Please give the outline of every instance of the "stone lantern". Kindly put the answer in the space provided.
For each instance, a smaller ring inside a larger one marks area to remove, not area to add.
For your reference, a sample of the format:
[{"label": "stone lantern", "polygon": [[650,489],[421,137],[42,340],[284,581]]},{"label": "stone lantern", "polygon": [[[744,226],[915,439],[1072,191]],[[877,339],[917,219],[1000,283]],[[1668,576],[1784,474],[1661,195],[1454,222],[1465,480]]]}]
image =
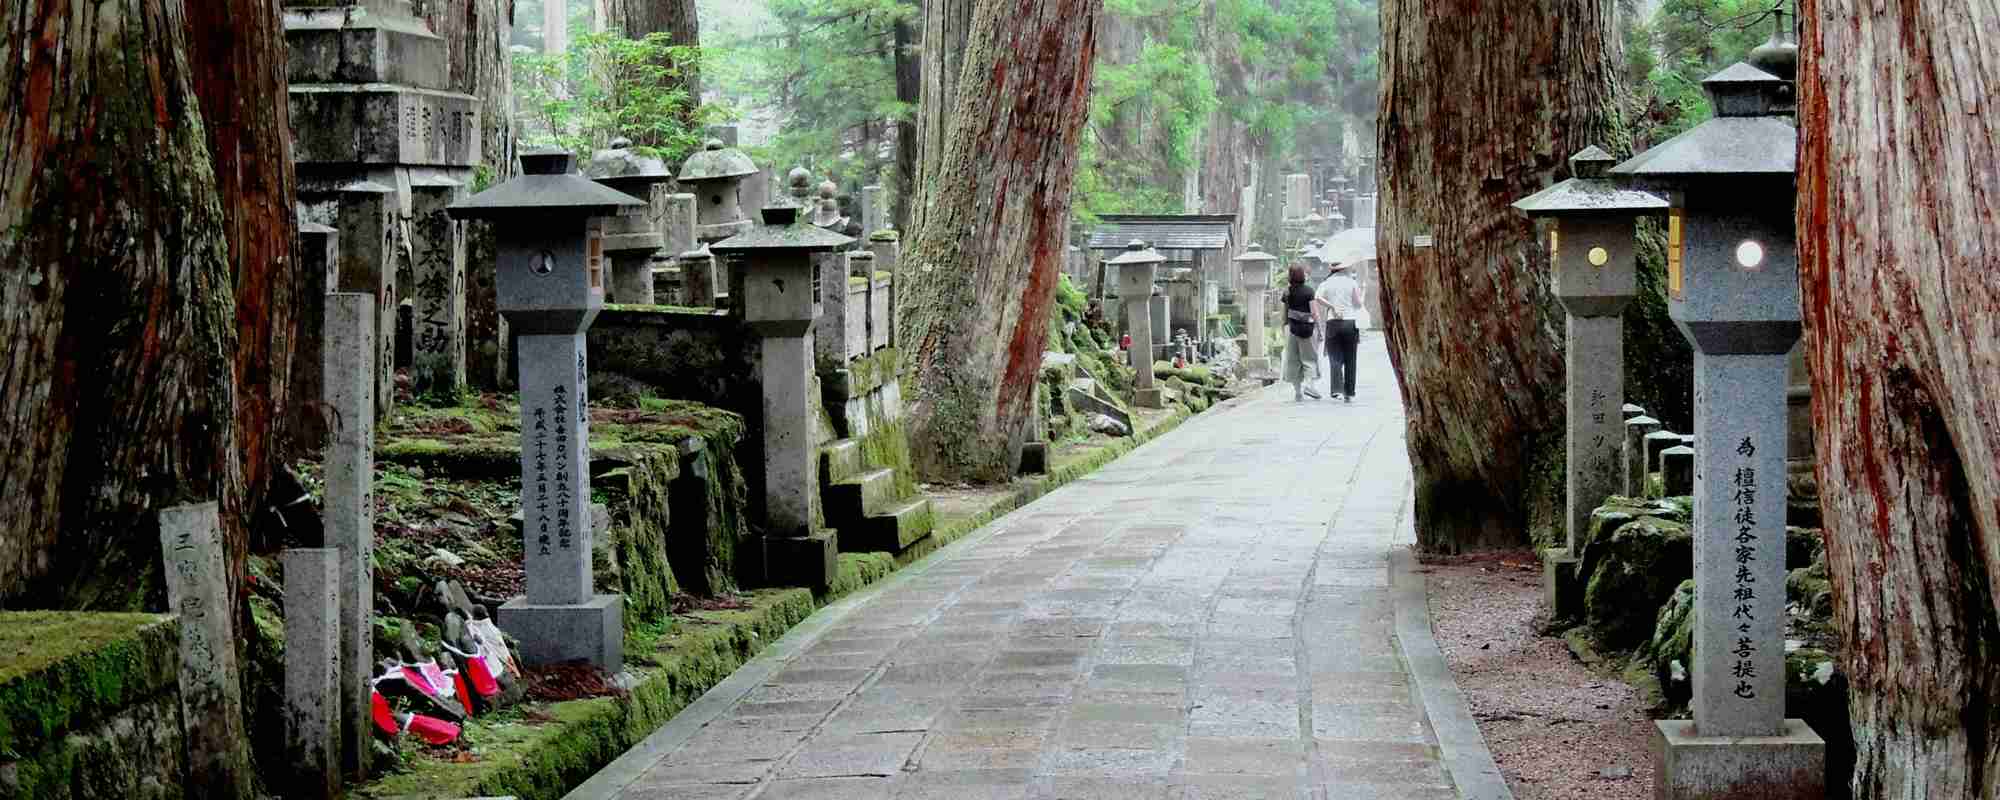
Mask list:
[{"label": "stone lantern", "polygon": [[[705,144],[704,149],[690,156],[683,164],[677,179],[682,188],[696,198],[696,239],[702,245],[712,244],[751,229],[754,223],[744,215],[740,202],[741,189],[746,180],[759,174],[753,161],[739,150],[725,146],[721,139],[710,138]],[[732,281],[724,263],[716,259],[709,269],[683,269],[683,292],[694,306],[721,305]],[[698,285],[706,278],[708,286]]]},{"label": "stone lantern", "polygon": [[1801,720],[1784,718],[1786,669],[1784,648],[1786,469],[1788,354],[1801,335],[1800,294],[1794,236],[1796,129],[1781,113],[1789,93],[1785,80],[1739,63],[1705,80],[1717,117],[1614,168],[1611,173],[1641,187],[1669,193],[1667,288],[1669,315],[1695,348],[1694,606],[1691,721],[1659,721],[1660,797],[1819,796],[1825,745]]},{"label": "stone lantern", "polygon": [[1247,375],[1254,376],[1270,373],[1265,333],[1266,295],[1270,285],[1273,265],[1279,258],[1263,250],[1260,244],[1251,243],[1244,253],[1232,259],[1238,265],[1245,294],[1247,346],[1250,350],[1244,354],[1243,361]]},{"label": "stone lantern", "polygon": [[813,510],[818,491],[813,380],[814,364],[813,324],[820,312],[820,285],[814,257],[848,246],[851,238],[804,223],[799,207],[775,205],[763,209],[764,224],[710,247],[718,258],[731,258],[742,283],[744,319],[760,337],[765,477],[764,562],[767,578],[777,583],[791,583],[823,588],[832,582],[839,547],[834,532],[815,529]]},{"label": "stone lantern", "polygon": [[1608,497],[1623,491],[1624,395],[1623,311],[1636,294],[1635,222],[1638,217],[1664,215],[1668,203],[1652,194],[1619,186],[1604,176],[1617,159],[1593,145],[1570,157],[1572,178],[1517,202],[1514,206],[1536,220],[1550,220],[1547,239],[1555,292],[1566,311],[1566,499],[1566,536],[1564,546],[1544,551],[1544,595],[1553,617],[1564,619],[1580,611],[1581,591],[1575,548],[1595,509]]},{"label": "stone lantern", "polygon": [[611,262],[610,302],[650,305],[656,303],[651,260],[665,244],[662,233],[655,226],[649,212],[653,187],[673,179],[664,162],[634,152],[628,139],[620,138],[612,141],[609,148],[597,152],[584,170],[585,175],[603,185],[631,196],[648,205],[626,210],[606,220],[604,250]]},{"label": "stone lantern", "polygon": [[753,161],[739,150],[725,146],[720,139],[709,139],[702,150],[689,157],[683,164],[677,179],[680,184],[697,198],[698,239],[705,243],[720,241],[748,230],[754,224],[743,215],[740,203],[740,189],[744,179],[758,171]]},{"label": "stone lantern", "polygon": [[493,221],[498,250],[496,285],[498,307],[518,336],[526,597],[509,599],[500,609],[499,625],[520,641],[523,658],[534,665],[584,659],[611,673],[622,667],[621,596],[593,593],[585,333],[604,303],[604,253],[606,218],[646,204],[572,173],[572,154],[557,151],[522,154],[523,175],[448,207],[452,218]]},{"label": "stone lantern", "polygon": [[1151,299],[1157,266],[1167,260],[1141,240],[1132,240],[1124,252],[1105,263],[1118,269],[1120,298],[1124,302],[1128,329],[1132,342],[1129,352],[1134,369],[1135,405],[1151,408],[1161,408],[1163,404],[1161,392],[1155,385],[1153,366],[1155,351],[1153,339],[1154,327],[1151,320]]}]

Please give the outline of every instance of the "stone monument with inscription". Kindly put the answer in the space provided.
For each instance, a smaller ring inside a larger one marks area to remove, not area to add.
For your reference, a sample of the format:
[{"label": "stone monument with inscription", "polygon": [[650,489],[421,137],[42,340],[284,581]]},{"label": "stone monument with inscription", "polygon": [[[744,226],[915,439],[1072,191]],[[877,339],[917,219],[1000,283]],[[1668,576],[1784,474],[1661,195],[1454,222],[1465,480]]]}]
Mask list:
[{"label": "stone monument with inscription", "polygon": [[1825,744],[1802,720],[1785,718],[1787,382],[1789,353],[1801,335],[1800,293],[1794,235],[1795,170],[1798,130],[1780,111],[1791,90],[1786,81],[1745,64],[1733,65],[1703,82],[1717,116],[1611,170],[1640,188],[1669,192],[1667,294],[1669,314],[1695,349],[1694,572],[1692,719],[1657,722],[1658,794],[1664,800],[1733,797],[1819,797],[1824,793]]},{"label": "stone monument with inscription", "polygon": [[594,593],[585,333],[604,304],[606,218],[645,205],[639,200],[572,173],[572,155],[558,150],[522,154],[523,175],[452,206],[454,217],[494,222],[498,250],[497,279],[498,306],[518,335],[523,527],[527,595],[507,601],[499,611],[499,626],[520,641],[522,657],[532,665],[585,659],[609,673],[622,668],[622,596]]},{"label": "stone monument with inscription", "polygon": [[835,531],[817,529],[814,508],[819,496],[814,409],[814,323],[821,313],[820,295],[827,291],[846,292],[845,285],[823,286],[814,258],[851,245],[852,238],[810,224],[804,217],[805,208],[781,201],[763,209],[763,224],[710,247],[718,258],[729,258],[742,276],[744,320],[761,339],[762,427],[765,476],[763,561],[767,581],[817,587],[830,586],[837,565],[838,541]]},{"label": "stone monument with inscription", "polygon": [[1563,547],[1543,550],[1545,602],[1554,618],[1574,617],[1583,610],[1577,542],[1588,530],[1594,510],[1623,488],[1624,378],[1623,311],[1636,294],[1635,223],[1640,216],[1664,214],[1668,203],[1652,194],[1619,186],[1604,177],[1616,158],[1592,145],[1570,158],[1572,177],[1514,204],[1531,218],[1551,220],[1547,240],[1555,293],[1566,312],[1566,529]]},{"label": "stone monument with inscription", "polygon": [[[377,297],[376,406],[384,414],[393,405],[396,309],[405,295],[414,299],[413,378],[417,392],[453,393],[465,385],[463,236],[441,209],[466,196],[482,157],[478,100],[450,89],[447,42],[431,31],[408,0],[284,0],[284,20],[288,50],[289,108],[301,220],[337,227],[340,236],[338,292],[365,292]],[[416,287],[398,287],[395,275],[408,267]]]},{"label": "stone monument with inscription", "polygon": [[243,724],[241,688],[233,626],[235,608],[229,590],[229,573],[218,505],[213,501],[164,509],[158,514],[169,609],[180,618],[179,681],[182,724],[187,736],[189,796],[226,800],[252,797],[248,754]]}]

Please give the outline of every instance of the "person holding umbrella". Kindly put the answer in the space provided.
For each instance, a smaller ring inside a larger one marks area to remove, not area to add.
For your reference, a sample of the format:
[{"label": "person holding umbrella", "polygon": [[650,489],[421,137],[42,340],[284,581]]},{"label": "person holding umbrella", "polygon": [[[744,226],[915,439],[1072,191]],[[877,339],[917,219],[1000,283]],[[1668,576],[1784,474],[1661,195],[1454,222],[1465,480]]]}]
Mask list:
[{"label": "person holding umbrella", "polygon": [[1324,320],[1324,347],[1328,358],[1329,392],[1345,402],[1351,403],[1356,389],[1356,362],[1360,333],[1355,320],[1363,304],[1363,295],[1359,284],[1352,276],[1352,262],[1337,262],[1330,269],[1328,277],[1318,285],[1311,303],[1317,316]]}]

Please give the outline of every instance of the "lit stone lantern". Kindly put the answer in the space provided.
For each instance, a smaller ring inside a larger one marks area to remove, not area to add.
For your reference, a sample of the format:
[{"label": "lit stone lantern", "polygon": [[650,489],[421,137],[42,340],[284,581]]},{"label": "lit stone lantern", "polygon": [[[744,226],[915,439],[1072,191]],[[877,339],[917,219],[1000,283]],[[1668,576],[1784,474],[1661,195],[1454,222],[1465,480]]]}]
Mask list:
[{"label": "lit stone lantern", "polygon": [[742,283],[744,320],[762,339],[763,451],[765,465],[764,540],[766,577],[776,583],[789,583],[824,588],[833,580],[838,548],[835,532],[815,529],[813,509],[818,490],[813,393],[814,343],[811,329],[820,312],[820,291],[815,256],[844,248],[852,239],[802,222],[799,208],[777,204],[763,209],[764,224],[710,247],[717,258],[730,258]]},{"label": "lit stone lantern", "polygon": [[1794,236],[1796,129],[1780,112],[1790,90],[1783,80],[1745,64],[1734,65],[1704,81],[1717,117],[1614,168],[1610,174],[1671,195],[1667,286],[1669,314],[1695,348],[1694,610],[1691,721],[1659,721],[1660,798],[1739,796],[1819,796],[1825,745],[1801,720],[1785,718],[1785,541],[1788,354],[1801,335],[1801,310]]},{"label": "lit stone lantern", "polygon": [[622,667],[621,596],[593,593],[585,333],[604,303],[604,236],[606,218],[646,204],[572,173],[572,154],[556,151],[522,154],[523,175],[448,207],[453,218],[491,221],[497,241],[496,303],[518,336],[526,596],[511,599],[500,608],[499,626],[520,641],[524,659],[538,665],[581,659],[614,673]]},{"label": "lit stone lantern", "polygon": [[753,161],[738,149],[726,147],[720,139],[709,139],[703,150],[692,155],[684,162],[677,179],[683,188],[697,197],[698,240],[705,243],[720,241],[750,229],[754,224],[743,214],[739,198],[741,185],[746,177],[756,174],[758,170]]},{"label": "lit stone lantern", "polygon": [[651,259],[666,243],[649,214],[652,188],[673,178],[663,161],[633,152],[628,138],[612,140],[609,148],[597,152],[584,170],[585,175],[597,182],[648,204],[606,219],[604,250],[611,262],[609,301],[626,304],[652,305],[656,302]]},{"label": "lit stone lantern", "polygon": [[1517,202],[1514,206],[1534,219],[1549,220],[1547,239],[1555,292],[1566,311],[1566,512],[1567,531],[1564,546],[1543,551],[1545,599],[1554,618],[1571,617],[1582,610],[1575,544],[1590,523],[1592,513],[1608,497],[1623,490],[1624,392],[1623,311],[1636,294],[1635,222],[1638,217],[1665,214],[1667,201],[1649,193],[1616,185],[1604,176],[1617,159],[1593,145],[1570,158],[1572,178]]},{"label": "lit stone lantern", "polygon": [[1155,356],[1154,329],[1151,318],[1151,299],[1157,265],[1167,260],[1141,240],[1132,240],[1123,253],[1105,263],[1116,268],[1119,277],[1120,299],[1124,302],[1128,329],[1132,340],[1129,353],[1134,370],[1135,404],[1147,408],[1160,408],[1164,405],[1161,392],[1156,386],[1153,365]]},{"label": "lit stone lantern", "polygon": [[1232,259],[1238,265],[1245,294],[1247,344],[1249,349],[1244,355],[1243,363],[1247,374],[1251,377],[1270,373],[1265,333],[1266,295],[1270,285],[1273,265],[1279,258],[1263,250],[1260,244],[1251,243],[1244,253]]}]

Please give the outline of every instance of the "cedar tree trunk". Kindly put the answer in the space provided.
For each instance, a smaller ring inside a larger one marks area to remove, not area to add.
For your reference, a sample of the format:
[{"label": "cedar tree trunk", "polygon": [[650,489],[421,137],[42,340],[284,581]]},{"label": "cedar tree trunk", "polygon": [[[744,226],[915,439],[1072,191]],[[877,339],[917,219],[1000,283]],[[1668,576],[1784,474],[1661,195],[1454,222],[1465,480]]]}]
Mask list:
[{"label": "cedar tree trunk", "polygon": [[[1616,52],[1610,0],[1555,0],[1543,3],[1478,5],[1386,0],[1380,9],[1384,35],[1378,132],[1382,166],[1378,237],[1388,341],[1406,406],[1408,445],[1415,472],[1419,546],[1438,552],[1524,543],[1533,504],[1560,509],[1534,496],[1561,491],[1560,473],[1563,408],[1562,315],[1551,296],[1550,273],[1532,224],[1510,204],[1550,183],[1566,157],[1594,142],[1615,150]],[[1433,237],[1434,247],[1413,247],[1418,235]]]},{"label": "cedar tree trunk", "polygon": [[[184,502],[219,499],[233,564],[242,559],[244,487],[236,438],[236,281],[227,239],[233,219],[252,229],[266,246],[268,231],[255,209],[230,218],[222,212],[187,47],[188,20],[180,0],[26,0],[1,7],[0,107],[0,242],[0,499],[0,596],[9,605],[135,609],[164,603],[157,510]],[[252,184],[263,185],[281,171],[251,166]],[[246,138],[240,155],[283,158],[283,151],[252,155]]]},{"label": "cedar tree trunk", "polygon": [[1989,32],[2000,28],[2000,7],[1921,0],[1884,7],[1852,0],[1807,0],[1800,80],[1799,234],[1802,292],[1829,570],[1844,650],[1857,755],[1853,784],[1856,797],[1918,800],[2000,797],[2000,494],[2000,223],[2000,122],[1995,105],[2000,73]]},{"label": "cedar tree trunk", "polygon": [[927,480],[1005,481],[1013,475],[1034,399],[1055,288],[1062,266],[1079,140],[1087,116],[1095,50],[1095,16],[1103,0],[993,0],[979,5],[964,52],[964,69],[941,159],[924,170],[938,177],[914,244],[898,266],[900,337],[909,349],[912,400],[908,417],[917,472]]},{"label": "cedar tree trunk", "polygon": [[[898,118],[894,123],[896,142],[895,196],[893,201],[892,222],[897,229],[906,233],[912,230],[912,211],[919,161],[919,143],[916,122],[909,118]],[[917,108],[921,101],[922,70],[916,38],[917,30],[908,18],[900,17],[893,24],[894,61],[896,98],[910,108]]]},{"label": "cedar tree trunk", "polygon": [[[212,0],[187,7],[190,82],[200,102],[235,281],[237,346],[234,365],[237,397],[235,436],[248,511],[261,506],[273,474],[294,457],[318,448],[317,380],[310,396],[299,391],[299,376],[320,369],[319,337],[300,334],[319,329],[314,291],[325,284],[299,269],[293,249],[296,234],[295,185],[288,116],[287,57],[281,11],[275,0]],[[232,575],[241,575],[240,563],[231,560]]]},{"label": "cedar tree trunk", "polygon": [[924,24],[918,111],[915,123],[917,145],[915,183],[910,209],[909,232],[915,236],[924,225],[940,181],[957,105],[956,88],[962,75],[975,0],[922,0]]}]

